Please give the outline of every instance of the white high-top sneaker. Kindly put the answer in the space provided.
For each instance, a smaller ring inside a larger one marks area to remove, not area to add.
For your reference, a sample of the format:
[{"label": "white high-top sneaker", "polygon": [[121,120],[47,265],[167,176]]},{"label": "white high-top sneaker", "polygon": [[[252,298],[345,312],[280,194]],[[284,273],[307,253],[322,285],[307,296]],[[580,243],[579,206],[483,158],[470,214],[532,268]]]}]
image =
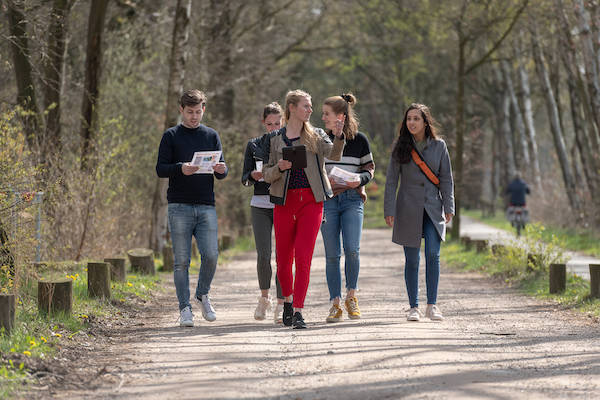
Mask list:
[{"label": "white high-top sneaker", "polygon": [[257,320],[264,320],[266,316],[266,312],[271,309],[271,299],[267,297],[260,296],[258,302],[257,306],[255,310],[254,317]]}]

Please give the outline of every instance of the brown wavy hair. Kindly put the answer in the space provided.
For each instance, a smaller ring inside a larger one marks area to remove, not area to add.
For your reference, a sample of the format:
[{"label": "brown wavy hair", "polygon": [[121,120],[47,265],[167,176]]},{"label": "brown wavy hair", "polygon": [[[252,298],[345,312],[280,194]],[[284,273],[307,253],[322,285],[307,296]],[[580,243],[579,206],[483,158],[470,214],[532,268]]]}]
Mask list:
[{"label": "brown wavy hair", "polygon": [[344,123],[343,132],[346,140],[353,140],[358,131],[359,121],[354,110],[354,106],[357,101],[355,96],[351,93],[346,93],[339,96],[335,96],[329,97],[324,101],[324,105],[330,106],[335,114],[343,114],[347,116]]}]

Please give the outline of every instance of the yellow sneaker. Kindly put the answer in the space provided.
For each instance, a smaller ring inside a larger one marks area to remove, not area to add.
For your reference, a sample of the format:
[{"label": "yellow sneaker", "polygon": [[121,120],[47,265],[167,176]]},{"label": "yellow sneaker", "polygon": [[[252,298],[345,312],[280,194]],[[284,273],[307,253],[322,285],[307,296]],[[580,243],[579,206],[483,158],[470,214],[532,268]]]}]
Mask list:
[{"label": "yellow sneaker", "polygon": [[326,322],[332,323],[336,322],[340,322],[342,319],[343,314],[342,310],[339,305],[335,304],[333,304],[329,311],[329,314],[326,319]]},{"label": "yellow sneaker", "polygon": [[350,297],[345,300],[345,307],[348,313],[349,318],[352,319],[359,319],[361,318],[361,314],[360,310],[358,306],[358,301],[356,297]]}]

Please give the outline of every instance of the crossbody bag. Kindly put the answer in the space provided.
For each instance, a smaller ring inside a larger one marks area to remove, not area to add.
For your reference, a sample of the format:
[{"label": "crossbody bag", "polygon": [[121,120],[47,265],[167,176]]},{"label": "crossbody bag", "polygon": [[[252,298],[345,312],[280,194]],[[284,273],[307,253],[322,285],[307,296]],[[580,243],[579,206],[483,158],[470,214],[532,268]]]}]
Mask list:
[{"label": "crossbody bag", "polygon": [[413,148],[411,152],[412,159],[415,163],[425,175],[428,179],[431,182],[437,187],[439,188],[440,180],[433,172],[418,152]]}]

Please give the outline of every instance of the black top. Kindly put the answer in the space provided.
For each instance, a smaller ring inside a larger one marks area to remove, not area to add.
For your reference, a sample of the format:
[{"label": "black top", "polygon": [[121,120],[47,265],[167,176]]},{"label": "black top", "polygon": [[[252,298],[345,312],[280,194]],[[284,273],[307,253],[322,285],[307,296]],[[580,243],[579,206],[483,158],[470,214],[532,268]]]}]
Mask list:
[{"label": "black top", "polygon": [[[368,139],[362,132],[357,132],[356,136],[351,140],[347,140],[344,148],[342,157],[340,161],[333,161],[325,158],[325,165],[328,173],[335,166],[336,166],[347,171],[360,174],[360,186],[366,185],[372,178],[372,174],[368,171],[362,171],[361,167],[374,162]],[[328,134],[331,140],[333,140],[333,135],[330,131]]]},{"label": "black top", "polygon": [[254,180],[250,173],[256,169],[256,161],[263,161],[263,167],[266,166],[269,160],[269,155],[270,139],[277,131],[266,133],[262,136],[255,138],[249,140],[245,151],[243,168],[241,181],[243,185],[247,186],[254,185],[254,195],[269,195],[269,184],[263,181],[261,182]]},{"label": "black top", "polygon": [[[215,130],[204,125],[191,129],[180,124],[165,130],[159,148],[156,169],[158,176],[162,178],[169,178],[169,186],[167,194],[168,203],[180,203],[214,205],[214,178],[223,179],[227,176],[228,168],[224,173],[184,175],[181,169],[183,163],[191,161],[195,151],[215,151],[222,150],[220,139],[218,134]],[[220,162],[224,162],[223,154],[221,154]]]},{"label": "black top", "polygon": [[516,178],[510,183],[506,189],[505,194],[510,195],[510,205],[517,206],[522,206],[526,205],[526,194],[530,194],[530,190],[528,186],[524,181],[519,178]]}]

